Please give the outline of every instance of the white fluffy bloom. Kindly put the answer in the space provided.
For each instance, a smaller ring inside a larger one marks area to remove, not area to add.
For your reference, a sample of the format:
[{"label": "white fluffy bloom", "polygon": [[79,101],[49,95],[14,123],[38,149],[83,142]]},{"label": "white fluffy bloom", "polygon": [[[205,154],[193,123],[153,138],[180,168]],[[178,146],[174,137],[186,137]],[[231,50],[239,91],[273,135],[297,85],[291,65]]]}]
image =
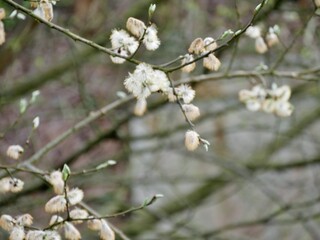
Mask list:
[{"label": "white fluffy bloom", "polygon": [[155,25],[152,25],[147,28],[143,41],[147,49],[152,51],[157,49],[160,45],[160,41],[157,35],[157,30]]},{"label": "white fluffy bloom", "polygon": [[115,239],[115,235],[113,231],[108,224],[106,220],[102,219],[101,221],[100,238],[103,240],[113,240]]},{"label": "white fluffy bloom", "polygon": [[221,64],[220,60],[213,54],[209,54],[208,56],[203,59],[203,66],[208,69],[212,71],[216,71],[220,68]]},{"label": "white fluffy bloom", "polygon": [[0,193],[1,191],[6,192],[19,192],[23,189],[24,183],[22,180],[15,178],[7,177],[0,180]]},{"label": "white fluffy bloom", "polygon": [[17,216],[16,219],[18,225],[23,226],[31,226],[33,222],[33,217],[29,214],[22,214],[24,215]]},{"label": "white fluffy bloom", "polygon": [[130,54],[132,54],[138,49],[139,43],[134,39],[136,38],[130,37],[129,38],[125,38],[123,43],[123,47],[127,49]]},{"label": "white fluffy bloom", "polygon": [[185,145],[186,147],[189,151],[193,151],[198,148],[198,147],[200,143],[199,134],[196,132],[192,130],[188,130],[185,135]]},{"label": "white fluffy bloom", "polygon": [[7,177],[5,178],[0,179],[0,193],[2,193],[9,192],[10,190],[10,186],[11,186],[10,182],[10,178]]},{"label": "white fluffy bloom", "polygon": [[141,116],[146,112],[147,108],[147,103],[146,99],[142,98],[138,99],[135,105],[134,110],[134,114],[138,116]]},{"label": "white fluffy bloom", "polygon": [[24,228],[20,226],[17,226],[13,228],[10,234],[9,239],[10,240],[24,240],[25,236]]},{"label": "white fluffy bloom", "polygon": [[65,222],[64,225],[64,230],[65,238],[69,240],[79,240],[81,239],[81,235],[77,228],[72,224],[68,222]]},{"label": "white fluffy bloom", "polygon": [[78,188],[74,188],[70,190],[67,194],[70,205],[75,205],[81,202],[84,196],[84,194],[82,190]]},{"label": "white fluffy bloom", "polygon": [[291,115],[294,109],[291,103],[288,102],[290,98],[291,94],[291,90],[289,86],[285,85],[279,87],[273,82],[271,89],[265,89],[263,86],[259,85],[254,86],[251,90],[244,89],[239,92],[239,99],[246,104],[247,109],[251,111],[257,111],[261,110],[267,113],[273,113],[281,117],[287,117]]},{"label": "white fluffy bloom", "polygon": [[274,100],[272,99],[267,99],[263,101],[262,104],[262,110],[267,113],[273,113],[275,110],[276,105]]},{"label": "white fluffy bloom", "polygon": [[[70,217],[73,219],[84,219],[88,218],[89,215],[87,211],[83,209],[76,208],[76,209],[71,210],[70,213]],[[71,221],[75,224],[79,224],[83,222],[82,220],[78,220],[74,221]]]},{"label": "white fluffy bloom", "polygon": [[[187,73],[191,72],[195,69],[196,65],[196,63],[194,62],[192,63],[191,63],[187,65],[180,69],[184,72],[188,72]],[[183,59],[182,61],[182,65],[186,64],[187,63],[191,62],[195,59],[194,58],[192,54],[186,54]]]},{"label": "white fluffy bloom", "polygon": [[153,92],[159,91],[166,92],[169,87],[170,87],[170,83],[168,79],[166,74],[162,71],[158,70],[154,70],[153,75],[153,80],[150,85],[152,84],[153,88]]},{"label": "white fluffy bloom", "polygon": [[259,100],[255,99],[251,99],[246,102],[246,106],[249,111],[254,111],[252,112],[259,111],[261,108],[261,102]]},{"label": "white fluffy bloom", "polygon": [[292,104],[286,101],[276,101],[275,106],[275,111],[276,115],[280,116],[281,117],[286,117],[291,116],[292,112],[293,112],[294,108]]},{"label": "white fluffy bloom", "polygon": [[64,212],[66,209],[66,205],[67,203],[65,198],[64,195],[58,195],[52,198],[46,203],[45,207],[45,211],[49,213]]},{"label": "white fluffy bloom", "polygon": [[16,160],[19,159],[22,154],[23,154],[24,150],[20,145],[11,145],[7,150],[6,155],[7,153],[7,156],[11,158]]},{"label": "white fluffy bloom", "polygon": [[130,35],[124,30],[119,30],[113,29],[110,38],[112,46],[112,48],[118,49],[119,48],[123,47],[124,43],[126,40],[126,39],[130,38]]},{"label": "white fluffy bloom", "polygon": [[255,48],[258,53],[262,54],[266,52],[267,52],[268,48],[267,45],[262,37],[258,37],[257,39],[256,37],[255,44]]},{"label": "white fluffy bloom", "polygon": [[288,101],[290,98],[291,94],[291,90],[289,86],[285,85],[281,86],[282,87],[277,87],[276,83],[275,85],[274,83],[272,86],[272,89],[267,92],[273,97],[279,100],[284,101]]},{"label": "white fluffy bloom", "polygon": [[64,190],[64,188],[65,182],[63,181],[62,172],[58,171],[55,171],[51,173],[49,179],[48,178],[49,183],[53,186],[54,192],[57,194],[63,194]]},{"label": "white fluffy bloom", "polygon": [[141,38],[146,28],[145,24],[142,21],[132,17],[129,17],[126,23],[126,27],[130,33],[138,38]]},{"label": "white fluffy bloom", "polygon": [[255,39],[261,36],[261,29],[257,26],[252,26],[248,27],[245,33],[248,37]]},{"label": "white fluffy bloom", "polygon": [[[127,59],[115,56],[110,56],[111,59],[113,63],[117,64],[121,64],[125,62],[126,60]],[[123,48],[119,48],[119,49],[113,51],[116,53],[124,57],[128,57],[129,56],[127,51]]]},{"label": "white fluffy bloom", "polygon": [[16,225],[16,221],[13,217],[9,215],[3,214],[2,216],[1,214],[0,221],[0,227],[9,232],[11,232],[15,225]]},{"label": "white fluffy bloom", "polygon": [[198,107],[192,104],[183,104],[182,107],[188,119],[192,121],[196,119],[200,116],[200,111]]},{"label": "white fluffy bloom", "polygon": [[110,37],[111,42],[112,46],[113,49],[117,50],[122,48],[122,49],[126,50],[131,54],[135,52],[139,45],[135,38],[131,37],[125,30],[118,30],[114,29]]},{"label": "white fluffy bloom", "polygon": [[124,84],[125,88],[137,98],[140,99],[145,99],[149,96],[151,95],[151,91],[144,83],[145,78],[141,78],[139,75],[129,73],[129,77],[128,77],[125,79]]},{"label": "white fluffy bloom", "polygon": [[126,78],[124,82],[126,89],[139,99],[145,99],[153,92],[161,91],[165,92],[170,84],[169,80],[164,72],[157,70],[153,70],[151,66],[147,64],[143,63],[137,66],[135,70],[131,75],[129,72],[129,77]]},{"label": "white fluffy bloom", "polygon": [[189,103],[194,99],[195,95],[195,91],[189,86],[185,84],[183,84],[174,89],[177,95],[178,95],[179,99],[182,99],[184,103]]}]

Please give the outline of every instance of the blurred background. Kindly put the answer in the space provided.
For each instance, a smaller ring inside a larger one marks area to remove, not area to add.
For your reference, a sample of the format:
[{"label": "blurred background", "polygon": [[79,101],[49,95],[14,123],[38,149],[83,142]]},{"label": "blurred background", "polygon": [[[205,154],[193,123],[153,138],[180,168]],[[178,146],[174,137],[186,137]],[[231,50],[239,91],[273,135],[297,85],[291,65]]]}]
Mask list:
[{"label": "blurred background", "polygon": [[[142,118],[132,115],[134,102],[122,105],[70,137],[37,162],[36,166],[45,171],[61,168],[66,162],[74,172],[92,168],[109,159],[116,159],[117,165],[91,174],[75,176],[69,180],[69,185],[79,187],[84,190],[86,203],[103,215],[115,213],[138,205],[155,194],[161,193],[165,196],[146,209],[109,220],[131,239],[143,240],[160,239],[242,239],[261,239],[265,240],[284,239],[296,240],[320,239],[319,221],[320,211],[319,167],[320,161],[320,110],[319,106],[320,46],[319,16],[314,14],[315,8],[312,1],[270,0],[255,22],[265,32],[276,23],[280,28],[280,43],[263,55],[256,53],[253,39],[243,36],[216,54],[223,64],[218,73],[208,73],[199,62],[195,71],[190,74],[177,71],[172,74],[174,81],[190,81],[196,92],[195,104],[200,108],[201,117],[194,125],[201,136],[211,143],[208,153],[203,147],[192,153],[185,150],[184,135],[189,128],[177,104],[169,103],[158,93],[148,101],[148,112]],[[13,164],[5,155],[8,146],[14,144],[24,145],[32,129],[32,121],[36,115],[40,117],[40,127],[33,133],[22,160],[34,154],[42,147],[91,113],[119,98],[116,91],[125,91],[123,81],[135,66],[129,63],[114,65],[109,56],[72,39],[28,17],[24,20],[8,17],[4,20],[7,42],[0,47],[0,129],[1,135],[0,164]],[[83,0],[79,1],[61,0],[54,7],[54,17],[53,22],[104,46],[111,47],[109,39],[112,29],[125,28],[126,19],[131,16],[147,22],[149,5],[156,2],[157,6],[153,19],[158,28],[161,45],[157,51],[149,52],[141,48],[135,58],[153,64],[162,64],[186,53],[190,43],[197,37],[212,37],[216,39],[229,29],[235,30],[249,22],[259,1],[215,0],[163,0],[159,1],[139,0]],[[48,185],[40,179],[26,173],[16,174],[25,181],[25,189],[17,194],[0,195],[0,215],[7,213],[13,215],[28,213],[33,214],[36,227],[45,227],[51,217],[44,212],[44,205],[53,194]],[[249,112],[238,99],[238,92],[242,89],[248,89],[261,82],[268,87],[273,83],[291,85],[293,93],[291,100],[296,109],[290,118],[281,118],[261,112]],[[29,99],[34,90],[40,90],[39,100],[30,106],[23,116],[19,116],[19,102],[23,99]],[[276,74],[260,75],[259,69],[276,65],[274,71],[290,73],[283,77]],[[97,239],[96,234],[80,226],[83,239]],[[236,71],[257,72],[239,77],[232,76]],[[5,8],[8,16],[14,9],[1,2],[0,7]],[[7,235],[0,230],[0,239],[6,239]],[[192,81],[201,75],[205,81]],[[17,1],[28,7],[28,1]]]}]

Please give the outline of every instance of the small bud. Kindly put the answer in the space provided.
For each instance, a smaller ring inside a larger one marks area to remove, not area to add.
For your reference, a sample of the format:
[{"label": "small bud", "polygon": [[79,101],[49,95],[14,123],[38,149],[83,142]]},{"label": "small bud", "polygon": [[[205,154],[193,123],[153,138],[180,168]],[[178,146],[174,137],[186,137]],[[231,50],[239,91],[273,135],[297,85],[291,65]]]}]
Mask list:
[{"label": "small bud", "polygon": [[40,123],[40,119],[38,115],[37,118],[36,116],[33,120],[33,129],[37,129],[38,128]]},{"label": "small bud", "polygon": [[190,46],[188,50],[189,53],[200,54],[205,51],[205,46],[204,42],[202,38],[196,38],[190,45]]},{"label": "small bud", "polygon": [[20,108],[20,112],[21,114],[25,112],[27,108],[28,104],[27,100],[25,99],[21,99],[20,102],[19,106]]},{"label": "small bud", "polygon": [[151,19],[156,9],[156,4],[151,4],[148,11],[149,21]]},{"label": "small bud", "polygon": [[109,160],[107,161],[108,165],[112,166],[117,164],[117,161],[113,160]]},{"label": "small bud", "polygon": [[256,13],[261,9],[262,5],[261,3],[257,5],[254,11],[254,13]]},{"label": "small bud", "polygon": [[117,91],[116,94],[118,97],[123,99],[123,98],[127,97],[127,94],[125,92],[121,91]]},{"label": "small bud", "polygon": [[235,36],[239,35],[242,31],[240,28],[239,30],[238,30],[235,32]]},{"label": "small bud", "polygon": [[147,102],[145,98],[140,98],[142,99],[138,99],[134,108],[134,114],[137,116],[141,116],[146,112],[147,108]]},{"label": "small bud", "polygon": [[256,51],[261,54],[265,53],[266,51],[267,53],[268,48],[263,38],[262,37],[258,37],[256,40],[255,45]]},{"label": "small bud", "polygon": [[17,18],[21,20],[25,20],[26,18],[26,16],[24,14],[20,13],[18,13],[17,16]]},{"label": "small bud", "polygon": [[215,56],[214,54],[209,54],[207,58],[206,56],[203,60],[203,66],[208,69],[212,71],[216,71],[220,69],[221,64],[220,60],[216,57]]},{"label": "small bud", "polygon": [[199,134],[197,132],[190,130],[188,130],[185,135],[185,145],[186,147],[189,151],[193,151],[198,148],[200,142],[199,138]]},{"label": "small bud", "polygon": [[194,121],[195,120],[200,116],[200,112],[199,108],[192,104],[183,104],[182,107],[187,117],[190,121]]},{"label": "small bud", "polygon": [[158,198],[163,198],[165,196],[162,194],[156,194],[155,197]]},{"label": "small bud", "polygon": [[146,28],[145,24],[141,20],[131,17],[127,19],[126,26],[126,27],[130,33],[138,38],[140,38],[142,37],[144,32]]},{"label": "small bud", "polygon": [[[196,63],[194,62],[192,63],[191,63],[185,66],[181,69],[182,71],[188,73],[192,72],[195,68],[196,67]],[[187,63],[192,62],[194,60],[193,55],[189,54],[186,54],[182,61],[182,65],[186,64]]]},{"label": "small bud", "polygon": [[6,155],[7,153],[7,156],[11,158],[16,160],[20,158],[24,151],[24,149],[19,145],[11,145],[7,150]]},{"label": "small bud", "polygon": [[279,42],[278,36],[273,32],[269,32],[266,37],[267,44],[270,48],[271,47],[278,44]]},{"label": "small bud", "polygon": [[65,182],[69,177],[71,172],[71,171],[68,165],[66,164],[64,164],[62,171],[62,177]]},{"label": "small bud", "polygon": [[9,18],[13,18],[17,15],[18,11],[17,10],[13,10],[9,16]]},{"label": "small bud", "polygon": [[224,32],[220,38],[223,39],[230,35],[234,34],[234,32],[230,29],[228,29],[228,30]]},{"label": "small bud", "polygon": [[38,90],[34,91],[33,90],[31,98],[30,103],[34,103],[37,99],[40,94],[40,91]]}]

